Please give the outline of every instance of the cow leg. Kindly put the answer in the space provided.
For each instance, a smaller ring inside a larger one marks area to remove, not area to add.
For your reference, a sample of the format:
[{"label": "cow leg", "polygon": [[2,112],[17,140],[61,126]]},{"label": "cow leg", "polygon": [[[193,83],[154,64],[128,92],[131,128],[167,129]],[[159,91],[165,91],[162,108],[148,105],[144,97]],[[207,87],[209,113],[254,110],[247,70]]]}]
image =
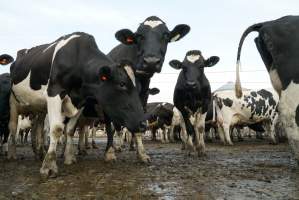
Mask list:
[{"label": "cow leg", "polygon": [[182,120],[180,134],[179,133],[180,137],[181,141],[182,141],[182,145],[181,149],[184,150],[186,149],[188,137],[186,126],[185,122],[183,121],[185,120]]},{"label": "cow leg", "polygon": [[163,133],[165,138],[165,142],[168,143],[169,143],[169,139],[168,135],[169,131],[169,127],[164,127]]},{"label": "cow leg", "polygon": [[218,134],[221,141],[224,145],[226,144],[225,135],[224,131],[223,124],[218,124]]},{"label": "cow leg", "polygon": [[73,138],[76,126],[79,118],[81,114],[83,109],[80,109],[77,113],[76,115],[71,118],[70,119],[66,125],[65,131],[66,133],[66,145],[64,153],[65,161],[64,159],[64,164],[69,165],[70,165],[76,162],[75,148],[74,145]]},{"label": "cow leg", "polygon": [[128,150],[132,151],[135,151],[136,149],[136,139],[135,134],[131,133],[131,135],[130,140],[131,138],[130,143],[130,149]]},{"label": "cow leg", "polygon": [[83,155],[83,156],[87,155],[86,146],[84,142],[85,139],[86,141],[86,136],[85,138],[86,132],[88,128],[87,126],[83,125],[84,126],[80,127],[78,132],[79,136],[78,152],[78,155]]},{"label": "cow leg", "polygon": [[83,129],[86,129],[84,130],[84,134],[85,140],[84,138],[85,149],[90,149],[91,147],[91,146],[88,141],[88,139],[90,135],[90,130],[89,126],[85,126],[87,127]]},{"label": "cow leg", "polygon": [[135,135],[137,147],[137,156],[139,159],[140,160],[145,163],[149,163],[150,161],[150,157],[146,154],[142,141],[142,137],[143,133],[137,133],[133,134]]},{"label": "cow leg", "polygon": [[117,152],[121,152],[122,151],[121,146],[122,146],[121,139],[122,135],[121,126],[115,125],[115,129],[116,135],[115,145],[114,147]]},{"label": "cow leg", "polygon": [[[241,135],[241,128],[237,128],[237,137],[239,142],[244,141],[242,134]],[[243,132],[244,130],[245,129],[242,130]]]},{"label": "cow leg", "polygon": [[120,147],[125,148],[125,146],[126,134],[128,134],[126,129],[122,129],[121,132],[122,132],[121,137],[121,142],[122,146]]},{"label": "cow leg", "polygon": [[[17,103],[14,97],[11,94],[10,99],[10,113],[9,130],[9,136],[8,147],[8,151],[7,155],[8,159],[16,159],[16,139],[15,137],[17,129],[18,119]],[[4,154],[6,149],[4,147]],[[3,147],[5,144],[4,142]]]},{"label": "cow leg", "polygon": [[205,124],[205,120],[207,112],[202,114],[198,113],[196,116],[195,129],[196,142],[195,147],[198,153],[198,156],[201,156],[205,155],[205,144],[204,140]]},{"label": "cow leg", "polygon": [[41,176],[46,178],[49,177],[54,177],[56,176],[58,172],[58,168],[56,162],[56,150],[58,141],[62,134],[63,134],[64,126],[63,122],[64,118],[62,115],[61,111],[62,107],[62,103],[61,99],[58,94],[57,96],[53,97],[47,97],[47,106],[49,119],[50,131],[50,143],[48,151],[45,157],[41,167],[40,172]]},{"label": "cow leg", "polygon": [[46,153],[44,141],[44,133],[43,131],[44,127],[44,123],[45,115],[44,114],[40,114],[37,116],[37,120],[35,121],[36,125],[35,127],[36,137],[36,150],[35,155],[37,159],[42,160],[44,157]]},{"label": "cow leg", "polygon": [[265,122],[265,127],[267,135],[270,136],[270,144],[275,144],[273,145],[277,144],[277,141],[276,141],[274,128],[271,127],[273,126],[272,123],[270,121],[266,121],[268,122]]},{"label": "cow leg", "polygon": [[297,159],[299,165],[299,99],[298,97],[299,85],[292,82],[291,82],[287,88],[287,89],[281,92],[281,97],[279,103],[280,118],[287,134],[288,140],[296,159]]},{"label": "cow leg", "polygon": [[[116,160],[115,151],[113,145],[113,141],[114,131],[112,131],[112,126],[110,121],[110,119],[108,123],[108,121],[105,122],[106,126],[107,138],[107,144],[105,152],[105,161],[107,162],[114,161]],[[104,118],[107,119],[107,117]]]},{"label": "cow leg", "polygon": [[31,129],[27,129],[25,132],[24,139],[23,143],[26,144],[28,144],[28,137],[30,130]]},{"label": "cow leg", "polygon": [[174,129],[175,127],[172,123],[169,130],[169,139],[171,143],[174,143],[175,142],[174,133]]},{"label": "cow leg", "polygon": [[2,132],[3,136],[3,140],[1,142],[2,146],[1,149],[2,147],[2,152],[4,152],[4,156],[7,156],[8,148],[8,144],[9,130],[8,126],[9,122],[5,122],[6,125],[0,129],[3,129],[1,130],[0,131]]},{"label": "cow leg", "polygon": [[154,128],[152,130],[152,141],[157,141],[157,130],[158,129]]},{"label": "cow leg", "polygon": [[224,124],[223,127],[224,132],[225,136],[226,143],[229,145],[233,145],[233,142],[231,141],[230,134],[231,127],[227,124]]},{"label": "cow leg", "polygon": [[93,126],[92,129],[92,135],[91,133],[92,137],[92,148],[94,149],[98,149],[98,145],[97,147],[95,140],[96,140],[96,129],[97,131],[96,127]]}]

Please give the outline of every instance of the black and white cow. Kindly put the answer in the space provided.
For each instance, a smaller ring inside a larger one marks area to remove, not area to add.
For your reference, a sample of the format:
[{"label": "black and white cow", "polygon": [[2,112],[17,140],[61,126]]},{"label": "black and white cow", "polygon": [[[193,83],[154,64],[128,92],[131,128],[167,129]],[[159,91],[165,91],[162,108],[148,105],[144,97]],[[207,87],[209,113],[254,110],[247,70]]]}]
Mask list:
[{"label": "black and white cow", "polygon": [[274,127],[278,116],[277,108],[278,104],[278,96],[273,92],[263,89],[255,91],[251,90],[244,91],[244,92],[241,98],[236,98],[234,90],[227,90],[223,91],[215,92],[213,97],[213,101],[215,101],[217,116],[218,128],[220,137],[223,142],[227,144],[231,145],[233,144],[230,137],[230,133],[234,127],[246,125],[255,124],[263,122],[266,130],[271,139],[272,143],[276,144]]},{"label": "black and white cow", "polygon": [[50,130],[50,145],[40,170],[41,175],[46,177],[56,175],[58,171],[56,161],[56,148],[58,140],[65,129],[67,140],[65,152],[65,164],[70,164],[76,161],[73,151],[72,136],[78,118],[87,99],[94,99],[98,104],[102,106],[107,119],[127,127],[132,131],[142,131],[146,128],[142,118],[144,114],[142,108],[135,85],[134,78],[130,65],[124,62],[120,64],[114,62],[99,50],[93,36],[82,32],[77,32],[64,36],[51,43],[42,45],[26,50],[21,50],[18,54],[16,61],[11,65],[12,89],[13,94],[10,98],[10,142],[11,146],[8,153],[9,158],[16,158],[15,139],[15,134],[17,126],[18,114],[23,113],[48,113]]},{"label": "black and white cow", "polygon": [[[7,144],[9,133],[8,125],[9,121],[9,99],[11,88],[11,79],[9,73],[5,73],[0,75],[0,138],[2,138],[2,151],[6,154],[8,150],[8,144]],[[0,54],[0,64],[2,65],[6,65],[10,63],[14,60],[10,55],[6,54],[2,54],[1,56]]]},{"label": "black and white cow", "polygon": [[153,103],[148,103],[147,106],[147,114],[149,115],[148,119],[148,123],[152,132],[153,136],[153,140],[156,140],[156,132],[159,128],[163,130],[162,136],[162,140],[161,140],[164,144],[164,142],[168,143],[169,141],[174,142],[174,128],[177,126],[181,127],[181,129],[185,130],[185,123],[184,123],[182,115],[178,109],[172,104],[165,102],[155,102]]},{"label": "black and white cow", "polygon": [[186,125],[187,133],[183,130],[181,137],[184,145],[187,144],[189,150],[194,152],[193,137],[195,141],[195,148],[200,156],[205,153],[204,133],[205,129],[205,120],[208,109],[211,99],[211,90],[209,82],[204,73],[204,68],[213,66],[219,61],[219,57],[213,56],[208,59],[204,59],[200,51],[194,50],[186,53],[185,60],[181,62],[177,60],[173,60],[169,63],[173,68],[177,69],[181,69],[176,85],[173,98],[175,106],[179,109],[183,116]]},{"label": "black and white cow", "polygon": [[[128,29],[119,30],[115,35],[118,40],[122,43],[117,46],[109,52],[108,56],[112,58],[114,61],[118,62],[123,59],[126,59],[132,62],[136,78],[136,84],[144,110],[146,110],[147,100],[148,101],[150,80],[154,73],[158,73],[161,72],[168,44],[168,43],[177,41],[184,37],[190,30],[189,26],[184,24],[180,24],[170,31],[166,25],[166,23],[156,16],[152,16],[145,19],[139,26],[135,33]],[[146,162],[150,161],[150,157],[146,155],[142,142],[141,133],[133,133],[133,137],[136,136],[138,157],[143,161]],[[120,126],[116,126],[116,130],[120,130]]]},{"label": "black and white cow", "polygon": [[299,160],[299,92],[298,94],[299,86],[299,58],[298,54],[299,50],[299,16],[286,16],[276,20],[255,24],[246,29],[240,40],[237,57],[237,70],[236,93],[237,97],[241,97],[242,92],[240,83],[239,70],[240,58],[242,45],[247,35],[252,31],[256,31],[260,34],[255,39],[255,43],[268,72],[272,83],[272,85],[279,95],[280,99],[279,108],[278,108],[282,122],[284,125],[288,138],[290,144],[297,160]]}]

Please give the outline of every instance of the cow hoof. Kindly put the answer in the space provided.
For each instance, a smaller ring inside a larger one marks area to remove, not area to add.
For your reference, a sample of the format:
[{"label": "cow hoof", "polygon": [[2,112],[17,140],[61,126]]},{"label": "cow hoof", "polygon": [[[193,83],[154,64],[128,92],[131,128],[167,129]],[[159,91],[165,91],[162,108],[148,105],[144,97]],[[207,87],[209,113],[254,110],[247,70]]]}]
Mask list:
[{"label": "cow hoof", "polygon": [[54,153],[50,154],[52,153],[46,155],[41,168],[40,169],[40,173],[42,178],[46,179],[49,178],[53,178],[57,176],[58,172],[58,168],[56,162],[56,155]]},{"label": "cow hoof", "polygon": [[227,146],[233,146],[233,143],[231,142],[226,143]]},{"label": "cow hoof", "polygon": [[146,164],[151,162],[151,161],[150,157],[146,154],[138,154],[138,156],[139,160],[143,163],[147,163]]},{"label": "cow hoof", "polygon": [[116,152],[121,152],[122,150],[123,149],[119,146],[117,146],[115,147],[114,148]]},{"label": "cow hoof", "polygon": [[43,167],[40,169],[40,174],[42,179],[54,178],[57,177],[58,173],[57,165],[56,167],[49,169],[51,168],[47,168]]},{"label": "cow hoof", "polygon": [[76,157],[73,155],[71,156],[65,156],[64,164],[66,165],[70,165],[76,163],[77,161]]},{"label": "cow hoof", "polygon": [[105,156],[105,161],[107,162],[116,161],[117,157],[116,159],[114,148],[112,147],[111,147],[106,151]]},{"label": "cow hoof", "polygon": [[85,150],[80,150],[78,151],[78,155],[84,156],[88,155],[87,151],[84,149]]},{"label": "cow hoof", "polygon": [[106,153],[105,156],[105,162],[115,162],[117,159],[114,153],[113,154],[111,153]]}]

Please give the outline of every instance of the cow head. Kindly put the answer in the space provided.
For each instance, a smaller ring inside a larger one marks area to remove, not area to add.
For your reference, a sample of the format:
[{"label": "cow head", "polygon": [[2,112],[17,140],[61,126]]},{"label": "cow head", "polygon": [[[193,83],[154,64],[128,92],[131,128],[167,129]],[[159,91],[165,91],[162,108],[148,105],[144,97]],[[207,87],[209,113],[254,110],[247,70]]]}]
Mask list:
[{"label": "cow head", "polygon": [[14,61],[13,57],[7,54],[4,54],[0,55],[0,64],[2,65],[6,65]]},{"label": "cow head", "polygon": [[219,61],[219,57],[215,56],[213,56],[205,60],[200,51],[196,50],[188,51],[183,62],[177,61],[179,60],[174,60],[170,61],[169,65],[175,69],[182,69],[181,75],[184,80],[185,88],[191,90],[195,90],[199,88],[200,86],[200,81],[202,78],[204,74],[204,68],[207,67],[211,67],[215,65]]},{"label": "cow head", "polygon": [[177,41],[185,36],[189,32],[190,28],[188,25],[182,24],[178,25],[170,32],[166,25],[162,20],[155,16],[151,16],[146,19],[140,25],[135,33],[128,29],[123,29],[118,31],[114,36],[122,43],[128,45],[135,45],[137,50],[137,63],[135,67],[136,73],[139,74],[151,75],[156,72],[158,73],[161,72],[162,67],[164,60],[167,48],[168,43],[171,42]]},{"label": "cow head", "polygon": [[117,124],[123,125],[133,132],[145,131],[146,125],[144,118],[144,114],[143,110],[137,90],[135,86],[135,78],[134,73],[130,65],[125,63],[115,66],[103,66],[99,68],[97,80],[96,84],[88,84],[87,87],[83,88],[84,96],[91,96],[95,97],[97,101],[102,107],[105,112],[111,119],[111,120]]}]

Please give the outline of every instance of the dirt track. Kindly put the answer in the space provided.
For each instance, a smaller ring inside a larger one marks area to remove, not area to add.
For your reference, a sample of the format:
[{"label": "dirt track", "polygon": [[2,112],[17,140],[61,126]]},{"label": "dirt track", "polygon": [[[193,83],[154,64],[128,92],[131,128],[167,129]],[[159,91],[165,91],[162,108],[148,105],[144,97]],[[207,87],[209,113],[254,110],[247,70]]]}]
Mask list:
[{"label": "dirt track", "polygon": [[59,177],[45,181],[41,180],[39,174],[40,162],[34,160],[29,146],[17,148],[19,159],[15,161],[5,162],[2,155],[0,159],[0,199],[129,199],[258,199],[299,199],[299,170],[291,155],[287,143],[274,146],[270,145],[265,141],[248,141],[237,143],[232,147],[215,144],[207,144],[207,158],[189,157],[181,151],[179,144],[163,144],[147,142],[145,146],[152,159],[151,164],[147,165],[142,164],[137,161],[135,152],[131,152],[127,150],[117,154],[118,160],[114,163],[105,163],[103,159],[104,143],[99,142],[100,150],[89,150],[89,155],[85,157],[78,157],[78,163],[71,166],[63,166],[63,160],[59,159],[58,164],[60,172]]}]

